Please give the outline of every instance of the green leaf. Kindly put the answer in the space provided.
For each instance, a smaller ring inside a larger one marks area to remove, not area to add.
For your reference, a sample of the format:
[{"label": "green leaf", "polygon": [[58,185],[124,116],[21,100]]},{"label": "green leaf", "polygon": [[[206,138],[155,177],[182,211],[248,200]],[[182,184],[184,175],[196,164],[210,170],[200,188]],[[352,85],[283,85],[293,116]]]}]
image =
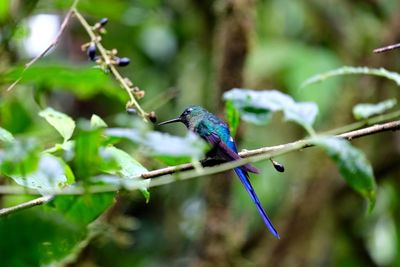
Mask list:
[{"label": "green leaf", "polygon": [[47,122],[53,126],[61,135],[64,139],[64,142],[70,139],[72,135],[75,128],[75,123],[70,117],[63,113],[57,111],[51,108],[46,108],[46,109],[40,112],[39,115],[44,118],[45,118]]},{"label": "green leaf", "polygon": [[361,74],[368,75],[372,75],[384,77],[395,82],[400,87],[400,75],[395,72],[391,72],[383,68],[375,69],[377,68],[361,67],[352,67],[346,66],[337,69],[326,72],[313,76],[302,83],[301,87],[305,87],[312,84],[323,81],[329,78],[337,76],[348,75],[357,75]]},{"label": "green leaf", "polygon": [[237,110],[232,102],[233,101],[227,101],[225,105],[225,109],[226,119],[228,123],[231,135],[234,136],[236,135],[236,131],[239,124],[239,120],[240,116],[239,111]]},{"label": "green leaf", "polygon": [[397,100],[395,99],[390,99],[383,101],[376,104],[370,104],[366,103],[358,104],[357,105],[353,107],[353,114],[354,116],[357,120],[364,119],[368,118],[374,115],[381,114],[388,110],[392,108],[397,104]]},{"label": "green leaf", "polygon": [[125,179],[118,179],[116,180],[108,176],[107,179],[101,180],[108,183],[117,184],[129,190],[132,188],[139,188],[148,202],[150,194],[147,190],[150,180],[145,180],[138,178],[132,178],[139,175],[148,171],[148,170],[127,153],[113,146],[109,146],[101,149],[100,154],[104,160],[112,160],[117,163],[115,167],[107,169],[103,169],[104,172],[119,176]]},{"label": "green leaf", "polygon": [[[70,222],[60,213],[56,211],[45,212],[43,207],[35,207],[30,209],[13,214],[4,218],[0,219],[0,234],[2,237],[0,241],[0,250],[2,255],[8,255],[2,258],[2,266],[44,266],[53,261],[57,261],[68,255],[76,244],[85,237],[87,230],[85,228]],[[21,248],[24,248],[23,256],[21,256]]]},{"label": "green leaf", "polygon": [[6,143],[4,147],[4,153],[0,153],[0,170],[2,174],[9,176],[12,174],[22,176],[32,172],[36,171],[38,164],[40,156],[41,149],[33,139],[22,140],[18,140],[18,139],[11,143]]},{"label": "green leaf", "polygon": [[114,201],[115,196],[116,192],[111,192],[109,193],[103,193],[74,196],[57,196],[46,205],[46,209],[49,210],[55,209],[63,214],[63,216],[78,225],[85,226],[94,220],[104,212]]},{"label": "green leaf", "polygon": [[102,128],[106,128],[108,127],[106,123],[98,116],[95,114],[93,114],[91,118],[90,123],[92,129]]},{"label": "green leaf", "polygon": [[295,122],[302,126],[307,130],[310,131],[314,122],[318,112],[318,108],[315,103],[309,102],[295,102],[291,97],[276,90],[264,90],[260,91],[245,89],[240,89],[236,88],[224,93],[223,97],[227,101],[231,101],[236,109],[239,110],[242,119],[256,124],[267,124],[269,121],[273,112],[283,111],[286,120]]},{"label": "green leaf", "polygon": [[2,98],[0,102],[1,102],[0,109],[0,119],[3,127],[14,134],[22,133],[26,133],[31,126],[32,128],[33,122],[33,118],[32,120],[33,114],[32,113],[26,105],[26,101],[20,101],[16,98],[6,99]]},{"label": "green leaf", "polygon": [[79,128],[79,131],[77,131],[75,139],[73,164],[76,176],[81,180],[85,181],[95,174],[99,172],[99,168],[102,163],[102,160],[99,154],[99,150],[102,144],[102,133],[101,129],[87,129]]},{"label": "green leaf", "polygon": [[[57,196],[47,204],[42,206],[37,206],[24,211],[19,212],[0,219],[0,250],[2,255],[8,255],[2,258],[1,266],[58,266],[63,259],[71,255],[71,252],[85,248],[79,244],[88,237],[88,224],[92,222],[114,203],[115,193],[102,193],[96,194],[77,196]],[[21,247],[25,250],[22,258],[21,253]]]},{"label": "green leaf", "polygon": [[0,127],[0,141],[3,142],[9,143],[14,141],[14,138],[12,134],[3,128]]},{"label": "green leaf", "polygon": [[125,189],[129,191],[136,190],[140,190],[144,197],[146,201],[146,203],[148,202],[150,197],[150,193],[148,190],[150,183],[151,179],[132,178],[132,177],[123,178],[113,175],[99,175],[92,178],[93,183],[94,182],[100,182],[104,184],[114,185],[116,188],[121,189]]},{"label": "green leaf", "polygon": [[14,181],[20,185],[30,188],[38,190],[41,194],[51,194],[52,191],[61,189],[68,185],[73,183],[75,179],[71,170],[65,163],[64,161],[50,154],[42,154],[39,160],[37,168],[35,171],[23,174],[19,173],[7,173]]},{"label": "green leaf", "polygon": [[62,144],[56,144],[52,147],[49,148],[44,151],[46,153],[54,153],[60,151],[65,151],[69,153],[72,152],[74,145],[75,142],[70,140],[70,141],[63,142]]},{"label": "green leaf", "polygon": [[107,95],[122,102],[125,101],[125,95],[124,91],[119,89],[117,84],[105,73],[99,69],[93,67],[89,65],[83,66],[69,65],[64,62],[57,63],[59,64],[38,62],[24,71],[25,67],[23,66],[17,67],[6,73],[0,74],[0,84],[10,84],[22,76],[22,78],[17,86],[24,84],[32,84],[44,86],[48,90],[59,90],[70,91],[79,98],[86,99],[90,98],[100,93]]},{"label": "green leaf", "polygon": [[168,164],[174,164],[186,162],[204,157],[205,153],[208,149],[208,145],[204,141],[194,134],[190,132],[184,137],[173,136],[168,134],[153,131],[145,132],[143,133],[135,129],[119,128],[110,128],[106,130],[106,134],[111,137],[124,138],[129,140],[134,143],[143,145],[145,149],[145,153],[150,156],[156,157]]},{"label": "green leaf", "polygon": [[374,206],[376,198],[376,183],[371,165],[361,151],[351,145],[348,141],[332,137],[319,137],[311,139],[311,143],[323,149],[335,162],[341,174],[345,180],[352,188],[370,201],[370,210],[372,210]]},{"label": "green leaf", "polygon": [[8,1],[0,1],[0,22],[3,24],[6,20],[9,15],[10,17],[10,7],[11,3]]},{"label": "green leaf", "polygon": [[100,150],[100,154],[103,159],[110,159],[114,160],[117,164],[117,168],[113,169],[103,170],[108,173],[117,175],[124,178],[128,178],[139,175],[147,171],[148,170],[144,167],[127,153],[124,151],[112,146],[108,146]]}]

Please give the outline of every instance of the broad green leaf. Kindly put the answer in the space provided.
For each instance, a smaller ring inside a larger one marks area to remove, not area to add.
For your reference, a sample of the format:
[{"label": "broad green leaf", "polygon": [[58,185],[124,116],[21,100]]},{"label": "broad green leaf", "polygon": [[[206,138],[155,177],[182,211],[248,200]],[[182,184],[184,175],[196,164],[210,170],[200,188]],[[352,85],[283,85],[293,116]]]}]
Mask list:
[{"label": "broad green leaf", "polygon": [[20,185],[30,188],[38,190],[41,194],[51,194],[52,191],[61,189],[68,185],[73,183],[75,179],[71,170],[61,159],[54,156],[50,154],[42,154],[39,160],[37,168],[35,171],[23,174],[17,173],[7,173],[14,181]]},{"label": "broad green leaf", "polygon": [[[87,232],[86,227],[81,226],[71,222],[64,217],[63,214],[55,210],[46,212],[43,207],[38,206],[24,211],[22,211],[0,219],[0,233],[1,237],[0,244],[0,249],[2,256],[1,266],[44,266],[48,263],[59,260],[68,255],[77,243],[85,237]],[[24,251],[21,257],[21,247]]]},{"label": "broad green leaf", "polygon": [[148,170],[127,153],[113,146],[109,146],[100,150],[100,154],[103,158],[107,160],[112,159],[117,163],[115,168],[107,169],[103,171],[110,174],[117,175],[125,179],[114,180],[110,178],[102,181],[104,182],[116,184],[117,183],[123,187],[129,190],[133,188],[139,188],[148,202],[149,198],[149,193],[147,190],[150,180],[145,180],[137,178],[132,178],[146,172]]},{"label": "broad green leaf", "polygon": [[32,84],[44,86],[48,90],[66,90],[70,91],[76,96],[83,99],[87,99],[92,97],[97,94],[105,94],[120,101],[125,101],[126,95],[110,77],[100,69],[96,69],[89,65],[83,66],[69,65],[64,62],[61,62],[57,64],[51,64],[40,62],[38,62],[24,71],[24,65],[13,69],[7,73],[0,74],[0,84],[5,84],[9,85],[19,78],[22,77],[18,85],[27,84]]},{"label": "broad green leaf", "polygon": [[[16,213],[0,219],[0,250],[2,255],[7,255],[7,257],[2,257],[1,266],[57,266],[60,261],[69,256],[72,252],[85,248],[79,246],[82,241],[88,238],[88,224],[92,222],[102,214],[108,208],[112,205],[114,201],[115,193],[103,193],[78,196],[58,196],[45,205],[31,208],[27,210]],[[25,249],[21,258],[21,248]]]},{"label": "broad green leaf", "polygon": [[0,127],[0,142],[5,142],[9,143],[14,141],[14,138],[12,134],[3,128]]},{"label": "broad green leaf", "polygon": [[276,90],[264,90],[260,91],[245,89],[240,89],[236,88],[224,93],[223,97],[227,101],[231,101],[236,109],[238,109],[242,119],[257,124],[267,124],[269,121],[272,113],[275,112],[282,111],[286,120],[293,121],[304,127],[308,131],[311,129],[318,112],[318,108],[315,103],[309,102],[295,102],[291,97]]},{"label": "broad green leaf", "polygon": [[100,154],[103,159],[110,159],[114,160],[117,164],[117,168],[115,169],[103,170],[108,173],[117,175],[124,178],[128,178],[139,175],[147,171],[148,170],[144,167],[126,152],[117,148],[112,146],[108,146],[100,150]]},{"label": "broad green leaf", "polygon": [[240,117],[239,112],[235,107],[232,102],[233,101],[227,101],[225,105],[225,109],[226,119],[228,123],[231,135],[234,136],[236,135],[236,131],[238,126],[239,126],[239,119]]},{"label": "broad green leaf", "polygon": [[91,194],[75,196],[57,196],[47,204],[46,208],[49,210],[55,209],[63,214],[63,216],[67,218],[78,225],[85,226],[94,220],[100,215],[114,202],[115,195],[114,191],[109,193],[105,193]]},{"label": "broad green leaf", "polygon": [[137,144],[143,145],[144,151],[147,155],[156,157],[164,162],[168,164],[176,164],[191,161],[191,159],[199,159],[203,157],[208,148],[207,144],[201,139],[194,134],[190,132],[184,137],[173,136],[168,134],[152,131],[142,133],[135,129],[119,128],[106,129],[106,134],[111,137],[124,138],[129,140]]},{"label": "broad green leaf", "polygon": [[93,114],[91,118],[90,123],[92,129],[103,128],[104,128],[108,127],[106,123],[98,116],[95,114]]},{"label": "broad green leaf", "polygon": [[150,183],[150,179],[132,178],[133,177],[122,178],[118,176],[112,175],[99,175],[92,178],[93,183],[94,182],[100,182],[104,184],[108,184],[116,186],[116,188],[121,189],[125,189],[130,191],[135,190],[140,190],[146,201],[146,203],[149,202],[150,197],[150,193],[148,190]]},{"label": "broad green leaf", "polygon": [[12,174],[22,176],[32,172],[36,171],[38,164],[40,156],[41,149],[33,139],[21,140],[16,139],[14,142],[5,144],[3,153],[0,153],[0,172],[4,175],[9,176]]},{"label": "broad green leaf", "polygon": [[150,149],[150,154],[154,156],[165,156],[184,157],[188,157],[196,159],[202,158],[208,146],[204,141],[194,134],[190,132],[184,137],[172,136],[173,135],[157,132],[150,132],[146,135],[146,139],[143,143],[146,147]]},{"label": "broad green leaf", "polygon": [[358,104],[353,107],[353,114],[355,118],[359,120],[368,118],[374,115],[381,114],[388,110],[392,108],[397,104],[397,100],[395,99],[390,99],[383,101],[376,104],[370,104],[366,103]]},{"label": "broad green leaf", "polygon": [[26,101],[20,101],[16,98],[8,99],[6,100],[5,98],[0,101],[1,105],[0,106],[0,115],[2,127],[13,133],[15,135],[21,133],[26,133],[30,127],[34,124],[33,120],[34,114],[28,109],[26,105]]},{"label": "broad green leaf", "polygon": [[69,153],[72,152],[72,151],[74,147],[74,141],[70,141],[72,140],[68,141],[67,141],[61,144],[56,144],[52,147],[49,148],[44,151],[46,153],[54,153],[60,151],[65,151]]},{"label": "broad green leaf", "polygon": [[78,128],[75,139],[74,152],[73,164],[76,176],[81,180],[85,181],[91,177],[99,172],[99,168],[102,163],[102,160],[99,154],[99,150],[102,144],[102,133],[101,129],[86,129]]},{"label": "broad green leaf", "polygon": [[10,8],[11,2],[3,0],[1,1],[0,2],[0,22],[3,24],[6,20],[7,17],[10,16]]},{"label": "broad green leaf", "polygon": [[377,68],[361,67],[352,67],[347,66],[326,72],[313,76],[302,83],[301,88],[315,83],[320,82],[332,77],[344,75],[356,75],[361,74],[368,75],[372,75],[384,77],[395,82],[400,87],[400,75],[395,72],[391,72],[383,68],[375,69]]},{"label": "broad green leaf", "polygon": [[75,128],[75,123],[70,117],[63,113],[57,111],[51,108],[46,108],[46,109],[40,112],[39,115],[47,120],[47,122],[53,126],[61,135],[64,139],[64,142],[70,139],[72,135]]},{"label": "broad green leaf", "polygon": [[348,141],[332,137],[319,137],[311,139],[311,143],[323,149],[335,162],[341,174],[347,183],[356,191],[365,197],[370,201],[370,211],[374,207],[376,196],[376,183],[371,165],[362,152],[351,145]]},{"label": "broad green leaf", "polygon": [[288,107],[284,107],[284,115],[286,120],[295,122],[302,126],[309,132],[313,132],[312,127],[313,124],[318,113],[318,108],[315,103],[311,102],[300,102]]}]

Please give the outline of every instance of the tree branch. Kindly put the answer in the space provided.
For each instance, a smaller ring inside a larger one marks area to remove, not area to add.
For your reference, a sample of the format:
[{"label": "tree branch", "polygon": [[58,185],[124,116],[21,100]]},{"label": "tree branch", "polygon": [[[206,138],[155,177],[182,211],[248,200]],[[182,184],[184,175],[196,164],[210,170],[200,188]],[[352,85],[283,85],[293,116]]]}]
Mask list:
[{"label": "tree branch", "polygon": [[[63,189],[50,192],[53,195],[79,195],[93,193],[115,192],[122,189],[131,190],[143,189],[143,182],[148,181],[148,187],[154,187],[163,185],[182,180],[218,173],[238,167],[251,162],[255,162],[268,159],[272,157],[288,153],[297,150],[313,146],[308,139],[303,139],[295,142],[269,147],[264,147],[257,149],[245,151],[239,153],[243,159],[235,161],[228,162],[208,168],[194,169],[193,163],[188,163],[164,168],[147,172],[130,178],[133,179],[138,179],[138,183],[127,188],[124,187],[124,182],[127,179],[121,179],[120,185],[94,185],[89,187],[73,186]],[[351,140],[369,135],[387,131],[395,131],[400,129],[400,120],[397,120],[360,129],[336,135],[337,137]],[[8,208],[0,209],[0,217],[10,214],[17,211],[38,205],[45,204],[53,197],[45,196]],[[24,194],[39,195],[36,190],[15,186],[0,186],[0,194],[13,194],[20,195]]]},{"label": "tree branch", "polygon": [[132,93],[132,89],[127,83],[126,79],[123,78],[119,72],[112,63],[109,55],[106,50],[100,42],[100,38],[94,32],[92,28],[85,19],[78,11],[75,7],[72,10],[84,29],[85,29],[91,40],[97,47],[106,65],[117,80],[120,84],[125,90],[129,96],[130,100],[128,103],[128,106],[133,106],[137,111],[140,116],[146,121],[149,115],[149,114],[144,111],[141,107]]},{"label": "tree branch", "polygon": [[13,213],[17,211],[21,211],[21,210],[44,204],[51,200],[54,197],[50,196],[42,196],[44,197],[40,197],[27,202],[22,203],[18,205],[7,208],[4,208],[0,209],[0,217]]},{"label": "tree branch", "polygon": [[[388,131],[392,131],[400,129],[400,120],[396,121],[380,124],[379,124],[361,129],[348,132],[336,135],[338,137],[350,140],[358,138],[380,132]],[[314,146],[311,144],[306,142],[306,140],[300,140],[294,142],[275,146],[269,147],[264,147],[252,150],[244,151],[238,153],[243,158],[247,158],[259,155],[261,155],[278,151],[285,151],[289,148],[300,145],[299,149]],[[190,170],[194,168],[192,163],[188,163],[164,168],[147,172],[142,174],[141,177],[146,179],[151,178],[155,178],[161,176],[178,172]]]},{"label": "tree branch", "polygon": [[60,40],[61,36],[64,32],[74,12],[73,10],[75,9],[79,1],[80,0],[74,0],[74,1],[71,7],[67,13],[60,27],[60,29],[57,34],[53,41],[49,44],[45,50],[44,50],[38,55],[32,59],[32,60],[25,64],[25,67],[22,72],[20,78],[19,78],[8,87],[7,90],[8,91],[12,90],[18,83],[22,78],[23,73],[30,67],[38,60],[46,55],[51,49],[57,45]]},{"label": "tree branch", "polygon": [[[304,139],[295,142],[269,147],[263,147],[258,149],[240,152],[241,160],[224,163],[210,168],[194,169],[193,164],[189,163],[173,166],[151,171],[130,178],[132,179],[145,178],[145,180],[140,179],[136,186],[129,186],[129,188],[124,188],[122,179],[120,185],[96,185],[88,187],[70,187],[60,190],[55,190],[50,194],[55,195],[79,195],[91,193],[95,193],[114,192],[122,189],[135,190],[143,188],[143,182],[148,181],[148,187],[155,187],[171,183],[180,180],[184,180],[207,175],[218,173],[238,167],[248,163],[269,159],[274,156],[285,154],[292,151],[313,146],[308,139]],[[397,120],[360,129],[336,135],[337,137],[351,140],[376,133],[388,131],[395,131],[400,129],[400,120]],[[8,208],[0,209],[0,217],[31,207],[44,204],[53,198],[49,196],[45,196]],[[29,194],[36,195],[39,193],[35,190],[14,186],[0,186],[0,194],[18,194],[16,195]],[[182,176],[181,172],[186,172]]]},{"label": "tree branch", "polygon": [[135,89],[130,87],[126,79],[119,72],[113,64],[107,51],[100,42],[100,37],[96,35],[93,29],[86,20],[79,12],[77,9],[77,5],[80,0],[74,0],[74,1],[65,17],[57,34],[53,41],[38,55],[29,62],[25,64],[25,67],[22,72],[19,78],[10,85],[7,89],[8,92],[13,89],[20,81],[24,72],[34,64],[38,60],[44,57],[51,49],[57,45],[60,40],[61,36],[64,32],[73,15],[75,15],[78,20],[89,36],[91,40],[97,47],[103,59],[105,64],[110,71],[117,80],[123,89],[125,89],[130,99],[127,106],[135,108],[140,116],[146,121],[152,113],[146,113],[139,104],[132,92]]},{"label": "tree branch", "polygon": [[[58,195],[78,195],[90,193],[100,193],[117,191],[122,189],[135,190],[143,188],[143,182],[148,181],[148,187],[156,187],[174,182],[217,173],[232,169],[248,163],[261,161],[297,150],[313,146],[309,139],[304,139],[289,143],[275,146],[258,148],[253,150],[243,151],[239,153],[242,159],[204,168],[194,169],[193,164],[189,163],[168,167],[147,172],[131,177],[131,180],[138,179],[137,185],[124,188],[124,181],[127,179],[121,179],[120,185],[94,185],[89,187],[73,186],[63,189],[51,191],[49,194]],[[400,120],[397,120],[360,129],[336,135],[336,137],[352,140],[358,138],[369,135],[387,131],[395,131],[400,129]],[[24,188],[19,186],[0,186],[0,194],[26,194],[39,195],[36,190]],[[176,174],[172,177],[170,174]],[[144,178],[144,180],[139,178]]]}]

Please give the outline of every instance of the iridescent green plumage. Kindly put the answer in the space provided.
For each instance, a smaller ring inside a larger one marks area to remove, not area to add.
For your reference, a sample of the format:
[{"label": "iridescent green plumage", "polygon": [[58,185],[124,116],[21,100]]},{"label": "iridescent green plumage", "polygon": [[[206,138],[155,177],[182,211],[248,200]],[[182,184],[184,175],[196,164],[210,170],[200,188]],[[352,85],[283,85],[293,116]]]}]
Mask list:
[{"label": "iridescent green plumage", "polygon": [[[240,160],[235,143],[230,134],[228,126],[216,116],[200,106],[190,106],[177,118],[159,124],[161,125],[176,122],[183,122],[187,128],[195,133],[212,145],[212,149],[209,154],[210,156],[227,161]],[[248,172],[258,173],[258,170],[250,164],[248,164],[235,168],[234,170],[240,179],[255,204],[267,227],[275,237],[279,238],[279,234],[275,229],[263,208],[249,180]]]}]

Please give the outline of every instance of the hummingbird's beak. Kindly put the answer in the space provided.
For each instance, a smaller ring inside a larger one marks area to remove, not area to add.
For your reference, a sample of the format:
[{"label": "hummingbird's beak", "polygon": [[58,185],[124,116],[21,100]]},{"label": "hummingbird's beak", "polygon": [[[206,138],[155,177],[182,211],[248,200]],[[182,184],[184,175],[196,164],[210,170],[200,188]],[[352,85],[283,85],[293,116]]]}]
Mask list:
[{"label": "hummingbird's beak", "polygon": [[173,119],[163,122],[162,122],[157,125],[161,126],[160,125],[170,124],[168,123],[182,122],[181,118],[179,117],[174,119]]}]

